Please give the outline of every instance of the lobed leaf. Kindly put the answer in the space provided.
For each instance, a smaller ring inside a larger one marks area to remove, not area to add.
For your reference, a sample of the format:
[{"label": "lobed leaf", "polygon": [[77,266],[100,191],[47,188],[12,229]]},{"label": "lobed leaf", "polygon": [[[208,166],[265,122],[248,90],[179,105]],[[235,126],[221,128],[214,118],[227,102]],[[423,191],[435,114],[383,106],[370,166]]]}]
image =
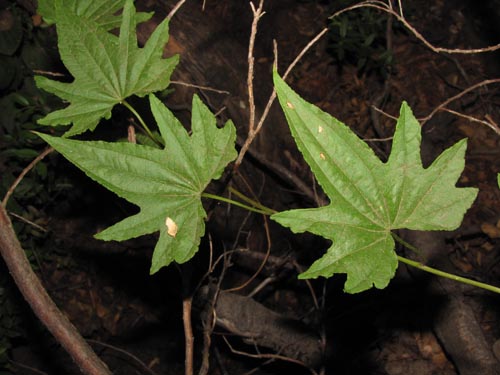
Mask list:
[{"label": "lobed leaf", "polygon": [[[121,20],[121,16],[115,14],[123,7],[125,0],[64,0],[59,2],[60,6],[65,9],[69,9],[78,16],[86,18],[96,23],[105,30],[111,30],[120,26]],[[38,13],[43,17],[45,22],[49,25],[57,23],[56,14],[56,3],[59,0],[38,0]],[[152,13],[138,13],[136,16],[136,23],[144,22],[152,17]]]},{"label": "lobed leaf", "polygon": [[56,2],[56,12],[59,50],[63,62],[75,79],[70,83],[63,83],[40,76],[34,77],[39,87],[58,96],[70,103],[68,107],[51,113],[39,121],[40,124],[56,126],[74,124],[65,135],[69,136],[79,134],[87,130],[94,130],[101,118],[110,118],[112,107],[133,95],[144,96],[152,92],[165,89],[170,82],[170,77],[178,61],[178,56],[162,59],[163,47],[168,40],[168,18],[159,24],[143,48],[138,48],[135,27],[135,10],[132,0],[126,0],[123,12],[120,33],[118,37],[104,30],[96,22],[82,16],[78,16],[72,9],[61,8],[62,0]]},{"label": "lobed leaf", "polygon": [[356,293],[373,287],[384,288],[394,275],[397,265],[397,259],[390,230],[404,228],[418,230],[453,230],[459,226],[467,209],[471,206],[477,194],[477,188],[459,188],[455,185],[464,168],[465,140],[459,142],[443,152],[428,168],[423,168],[420,155],[421,128],[407,104],[403,102],[396,127],[391,154],[387,162],[383,163],[366,143],[361,140],[344,124],[301,98],[274,72],[274,81],[279,100],[298,148],[330,200],[330,205],[314,209],[291,210],[274,214],[271,218],[295,232],[308,231],[332,240],[332,244],[323,257],[313,263],[311,267],[298,277],[302,278],[329,277],[336,273],[347,273],[345,290],[350,293]]},{"label": "lobed leaf", "polygon": [[38,133],[49,144],[94,180],[128,201],[140,207],[140,212],[125,219],[97,234],[96,238],[107,240],[123,240],[159,231],[160,235],[154,251],[151,269],[151,274],[174,261],[180,263],[188,261],[197,251],[201,237],[204,233],[204,219],[206,215],[201,202],[201,194],[212,179],[219,178],[226,165],[236,158],[235,144],[236,134],[234,125],[230,121],[220,130],[215,125],[215,118],[197,97],[193,98],[192,133],[191,137],[172,114],[154,95],[150,95],[151,109],[165,143],[165,148],[161,150],[148,146],[129,143],[111,143],[99,141],[83,141],[60,138]]}]

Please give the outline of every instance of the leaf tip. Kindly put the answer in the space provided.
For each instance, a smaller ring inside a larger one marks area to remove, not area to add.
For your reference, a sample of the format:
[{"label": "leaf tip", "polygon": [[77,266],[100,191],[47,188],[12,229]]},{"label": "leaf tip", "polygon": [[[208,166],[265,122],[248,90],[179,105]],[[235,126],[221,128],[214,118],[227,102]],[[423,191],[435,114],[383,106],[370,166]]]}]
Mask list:
[{"label": "leaf tip", "polygon": [[273,82],[275,87],[277,87],[280,83],[284,82],[282,78],[279,74],[276,68],[274,66],[273,68]]},{"label": "leaf tip", "polygon": [[113,240],[112,239],[108,234],[107,229],[105,229],[100,232],[96,233],[93,237],[98,240],[107,241]]}]

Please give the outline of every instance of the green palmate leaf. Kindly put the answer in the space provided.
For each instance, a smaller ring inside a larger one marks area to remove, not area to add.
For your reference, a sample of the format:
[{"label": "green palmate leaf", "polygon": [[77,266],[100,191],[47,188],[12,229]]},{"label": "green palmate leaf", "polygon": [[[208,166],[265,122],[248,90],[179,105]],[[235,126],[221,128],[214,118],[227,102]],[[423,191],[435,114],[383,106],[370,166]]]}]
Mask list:
[{"label": "green palmate leaf", "polygon": [[[63,0],[58,2],[63,9],[70,10],[80,17],[84,17],[96,23],[105,30],[110,30],[119,27],[121,22],[121,16],[115,14],[123,7],[125,0]],[[38,0],[38,13],[43,17],[45,22],[50,25],[56,23],[56,0]],[[138,13],[136,16],[136,23],[143,22],[151,18],[152,13]]]},{"label": "green palmate leaf", "polygon": [[201,194],[211,180],[220,177],[226,165],[236,157],[236,152],[234,147],[236,134],[234,125],[229,121],[222,129],[217,129],[215,118],[197,97],[193,97],[192,116],[192,135],[190,136],[169,110],[154,96],[150,94],[150,105],[166,147],[162,150],[147,146],[128,143],[87,142],[49,136],[40,133],[42,138],[91,178],[130,202],[140,207],[140,212],[100,232],[95,238],[106,240],[123,240],[159,231],[160,235],[152,258],[151,274],[174,261],[180,263],[188,261],[197,251],[201,236],[204,234],[204,219],[206,214],[201,203]]},{"label": "green palmate leaf", "polygon": [[62,83],[40,76],[36,77],[37,86],[56,95],[71,103],[68,107],[51,113],[38,122],[47,125],[66,125],[72,123],[72,127],[66,134],[67,136],[79,134],[87,130],[93,130],[101,118],[110,118],[112,107],[132,95],[143,96],[155,91],[164,89],[169,85],[171,75],[178,61],[177,56],[162,60],[163,47],[168,39],[168,19],[164,20],[152,34],[144,48],[138,48],[134,22],[135,9],[131,0],[127,0],[124,8],[119,38],[113,35],[86,18],[78,16],[69,9],[59,8],[60,2],[56,3],[57,28],[59,49],[62,60],[75,79],[72,83]]},{"label": "green palmate leaf", "polygon": [[427,168],[423,168],[420,155],[421,128],[407,104],[403,102],[393,141],[392,151],[387,163],[383,163],[366,143],[361,140],[345,125],[320,109],[306,102],[293,92],[275,72],[274,79],[279,99],[298,147],[330,200],[329,206],[311,209],[290,210],[273,215],[272,219],[296,232],[308,231],[322,236],[334,242],[324,255],[299,277],[303,278],[328,277],[336,273],[347,273],[346,292],[356,293],[373,287],[384,288],[396,272],[397,262],[391,230],[403,228],[418,230],[453,230],[459,226],[465,212],[477,196],[477,188],[457,188],[455,185],[464,167],[465,139],[445,151]]}]

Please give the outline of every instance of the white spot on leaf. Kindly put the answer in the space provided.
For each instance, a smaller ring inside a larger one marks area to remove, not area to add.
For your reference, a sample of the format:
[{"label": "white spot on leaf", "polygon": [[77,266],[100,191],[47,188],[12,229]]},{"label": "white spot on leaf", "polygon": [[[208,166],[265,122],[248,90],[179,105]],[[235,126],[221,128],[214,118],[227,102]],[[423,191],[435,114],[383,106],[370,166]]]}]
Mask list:
[{"label": "white spot on leaf", "polygon": [[294,109],[294,107],[292,103],[287,101],[287,103],[286,103],[288,107],[288,108],[293,109]]},{"label": "white spot on leaf", "polygon": [[322,160],[326,160],[326,158],[324,154],[325,153],[320,153],[320,155],[319,155]]},{"label": "white spot on leaf", "polygon": [[171,237],[175,237],[177,233],[178,229],[178,227],[176,223],[169,217],[167,217],[165,223],[165,224],[167,228],[167,234],[171,236]]},{"label": "white spot on leaf", "polygon": [[322,126],[318,126],[318,133],[322,133],[324,129]]}]

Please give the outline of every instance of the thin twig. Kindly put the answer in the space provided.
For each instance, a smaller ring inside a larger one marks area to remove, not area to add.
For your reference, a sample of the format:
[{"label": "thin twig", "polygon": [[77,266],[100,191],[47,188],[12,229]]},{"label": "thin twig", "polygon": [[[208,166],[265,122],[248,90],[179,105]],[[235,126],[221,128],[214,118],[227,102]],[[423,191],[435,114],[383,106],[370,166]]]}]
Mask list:
[{"label": "thin twig", "polygon": [[[244,233],[244,229],[249,219],[252,214],[252,212],[248,211],[242,219],[240,224],[239,225],[232,245],[231,248],[235,248],[237,247],[240,240],[240,236]],[[230,215],[231,205],[228,205],[228,208],[227,217],[231,217]],[[230,185],[228,194],[233,194],[231,186]]]},{"label": "thin twig", "polygon": [[392,137],[388,137],[384,138],[363,138],[362,140],[366,142],[387,142],[392,140],[394,138]]},{"label": "thin twig", "polygon": [[442,111],[445,111],[455,115],[466,119],[472,122],[476,122],[485,125],[491,129],[498,135],[500,135],[500,129],[492,120],[491,122],[491,117],[487,115],[484,117],[488,118],[488,116],[490,121],[486,121],[478,119],[472,116],[466,115],[462,113],[446,108],[442,108]]},{"label": "thin twig", "polygon": [[[267,117],[271,107],[274,102],[276,98],[276,91],[273,87],[273,90],[269,98],[265,108],[253,133],[249,135],[247,139],[241,149],[237,159],[235,163],[235,169],[239,166],[245,154],[248,150],[251,144],[256,136],[260,131]],[[303,48],[292,62],[288,67],[283,75],[283,79],[286,80],[286,79],[296,65],[300,60],[312,46],[328,32],[328,28],[324,28]],[[274,63],[275,69],[277,66],[277,50],[276,43],[274,40],[274,54],[275,56]]]},{"label": "thin twig", "polygon": [[33,71],[34,73],[44,75],[58,77],[64,77],[65,75],[66,74],[55,72],[54,72],[49,71],[41,70],[34,69]]},{"label": "thin twig", "polygon": [[13,365],[22,369],[28,370],[34,374],[44,375],[48,375],[47,373],[32,367],[26,365],[9,359],[8,362]]},{"label": "thin twig", "polygon": [[283,75],[283,80],[287,80],[286,79],[296,65],[300,60],[312,46],[328,32],[328,28],[324,28],[303,48],[289,66]]},{"label": "thin twig", "polygon": [[[209,271],[209,273],[212,273],[214,268],[220,259],[224,259],[222,270],[220,274],[209,306],[207,315],[203,322],[203,338],[202,363],[198,375],[206,375],[209,370],[209,358],[211,342],[211,336],[216,324],[216,313],[215,306],[217,302],[219,294],[221,290],[221,285],[224,279],[227,268],[228,258],[230,258],[229,252],[224,251],[222,254]],[[201,279],[204,280],[208,275],[208,274]]]},{"label": "thin twig", "polygon": [[296,364],[301,366],[309,370],[312,375],[318,375],[314,370],[307,366],[304,362],[277,354],[264,354],[266,353],[253,354],[241,351],[234,349],[225,336],[223,335],[222,337],[228,346],[232,353],[241,355],[252,358],[262,359],[264,358],[276,360],[280,360]]},{"label": "thin twig", "polygon": [[392,15],[398,19],[408,30],[428,48],[437,53],[462,54],[473,54],[496,51],[496,50],[500,49],[500,44],[487,47],[471,49],[453,49],[437,47],[432,44],[418,31],[407,21],[403,14],[403,10],[401,2],[399,0],[400,14],[393,10],[392,6],[380,1],[365,1],[343,9],[333,14],[330,19],[334,18],[348,11],[360,8],[372,8],[377,9]]},{"label": "thin twig", "polygon": [[169,13],[168,12],[167,18],[171,20],[175,14],[185,2],[187,0],[180,0]]},{"label": "thin twig", "polygon": [[293,173],[287,168],[276,162],[268,160],[260,153],[249,150],[248,149],[248,153],[259,163],[267,168],[271,170],[283,180],[287,183],[291,185],[296,187],[300,192],[302,194],[309,198],[313,202],[318,201],[319,206],[324,206],[330,203],[326,199],[319,197],[319,201],[317,200],[317,196],[312,188],[301,179],[300,177]]},{"label": "thin twig", "polygon": [[101,346],[112,350],[125,355],[126,356],[130,358],[141,366],[145,371],[151,375],[157,375],[154,371],[150,369],[147,365],[136,356],[133,354],[125,350],[109,344],[96,340],[91,339],[87,339],[87,342]]},{"label": "thin twig", "polygon": [[[305,281],[308,288],[312,297],[314,305],[316,309],[317,310],[321,309],[320,308],[318,300],[316,294],[312,285],[308,279],[304,279],[303,281]],[[302,273],[303,271],[302,267],[298,264],[298,262],[294,259],[293,261],[292,259],[292,263],[296,269],[299,273]]]},{"label": "thin twig", "polygon": [[[255,273],[246,281],[240,286],[231,288],[225,292],[232,292],[243,289],[253,281],[260,273],[264,267],[270,255],[271,249],[271,238],[267,218],[265,215],[262,215],[264,222],[264,227],[266,235],[267,247],[265,255],[263,260]],[[250,192],[254,201],[256,202],[255,206],[261,208],[265,209],[266,207],[262,205],[259,201],[257,196],[248,182],[244,177],[244,176],[238,173],[241,180],[245,185]],[[231,191],[234,193],[240,193],[233,189],[229,191]],[[247,201],[252,201],[252,199],[247,199]],[[261,187],[265,186],[262,182]],[[260,190],[259,195],[263,192]]]},{"label": "thin twig", "polygon": [[264,0],[260,0],[257,10],[251,1],[250,4],[253,14],[253,19],[251,28],[251,32],[249,41],[248,54],[247,56],[248,62],[247,87],[248,91],[249,113],[249,129],[248,131],[249,135],[255,132],[255,105],[253,84],[254,74],[254,57],[253,55],[258,23],[260,19],[264,14],[263,9]]},{"label": "thin twig", "polygon": [[5,208],[10,197],[13,193],[16,188],[22,180],[27,173],[39,162],[47,155],[53,151],[55,150],[51,147],[48,147],[40,154],[25,168],[23,170],[14,182],[9,188],[3,199],[2,203],[1,204],[3,208]]},{"label": "thin twig", "polygon": [[386,112],[374,105],[372,105],[372,108],[376,111],[389,118],[396,121],[398,120],[398,117],[391,115],[390,114]]},{"label": "thin twig", "polygon": [[422,126],[428,121],[439,111],[444,109],[447,105],[456,100],[460,98],[466,94],[480,87],[485,86],[491,84],[500,83],[500,77],[495,79],[485,80],[475,84],[471,86],[457,94],[449,98],[434,108],[432,112],[428,116],[419,119]]},{"label": "thin twig", "polygon": [[227,290],[224,291],[227,292],[232,292],[243,289],[244,288],[252,282],[260,273],[264,267],[270,254],[271,248],[271,240],[269,228],[266,215],[262,215],[262,216],[264,220],[264,226],[266,235],[267,247],[265,256],[259,267],[253,275],[247,280],[242,284],[236,287],[231,288]]},{"label": "thin twig", "polygon": [[40,231],[45,233],[49,231],[48,230],[32,221],[24,217],[13,212],[9,211],[9,215],[10,215],[23,222],[31,226],[32,226]]},{"label": "thin twig", "polygon": [[253,82],[254,74],[254,57],[253,55],[255,40],[257,33],[258,22],[264,14],[263,10],[264,0],[260,0],[257,10],[251,1],[250,4],[253,14],[253,18],[250,35],[247,59],[248,61],[247,86],[248,92],[249,114],[248,132],[247,137],[242,147],[234,164],[233,170],[236,171],[241,163],[245,154],[253,140],[258,133],[258,131],[255,127],[255,106]]},{"label": "thin twig", "polygon": [[230,93],[229,91],[216,89],[211,87],[207,86],[198,85],[184,82],[183,81],[171,80],[170,83],[182,86],[194,88],[206,91],[209,91],[217,93],[229,95]]},{"label": "thin twig", "polygon": [[[199,370],[198,375],[204,375],[208,374],[210,363],[209,358],[210,360],[211,335],[215,326],[215,322],[216,318],[212,312],[215,309],[211,305],[209,311],[207,314],[207,318],[203,320],[203,344],[201,365]],[[213,250],[211,237],[209,234],[210,242],[210,254],[209,269],[206,275],[200,282],[204,280],[208,275],[212,273],[212,262]],[[210,324],[208,323],[210,318]]]},{"label": "thin twig", "polygon": [[261,282],[254,288],[253,288],[251,292],[246,295],[248,298],[252,298],[267,286],[277,281],[277,277],[275,276],[270,276],[266,278]]},{"label": "thin twig", "polygon": [[494,121],[493,120],[489,114],[485,114],[485,116],[484,116],[491,124],[497,128],[499,128],[498,124]]}]

